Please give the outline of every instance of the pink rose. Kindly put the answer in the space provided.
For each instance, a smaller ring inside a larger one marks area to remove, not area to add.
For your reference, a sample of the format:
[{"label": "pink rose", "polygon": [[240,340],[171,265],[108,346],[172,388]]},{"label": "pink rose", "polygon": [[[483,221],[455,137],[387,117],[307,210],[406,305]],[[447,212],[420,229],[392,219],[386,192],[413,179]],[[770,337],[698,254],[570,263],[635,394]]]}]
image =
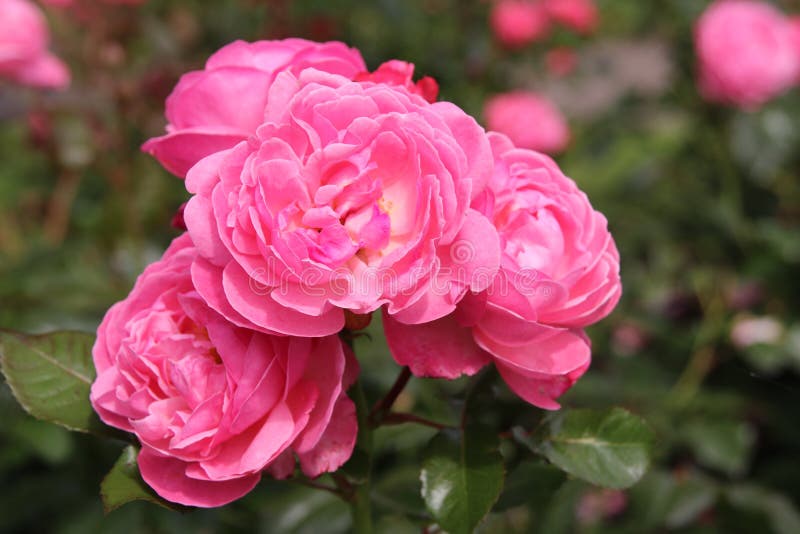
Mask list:
[{"label": "pink rose", "polygon": [[546,98],[536,93],[523,91],[516,91],[497,95],[486,102],[484,113],[488,129],[505,134],[519,147],[553,154],[563,151],[569,143],[570,133],[565,119],[559,110]]},{"label": "pink rose", "polygon": [[550,32],[550,20],[541,2],[530,0],[499,0],[493,4],[490,16],[490,24],[496,38],[504,45],[510,48],[517,48],[525,46],[543,38]]},{"label": "pink rose", "polygon": [[[499,266],[498,236],[488,219],[468,204],[482,194],[492,174],[492,154],[485,133],[472,118],[451,103],[431,103],[399,86],[350,81],[344,77],[308,68],[298,75],[283,71],[269,88],[264,123],[253,137],[231,149],[208,156],[190,170],[185,184],[193,196],[186,207],[185,222],[201,254],[191,267],[195,286],[212,307],[239,326],[293,335],[320,336],[337,332],[344,325],[344,310],[363,315],[387,304],[389,313],[403,323],[422,323],[448,315],[467,291],[485,289]],[[480,244],[478,250],[464,258],[458,254],[462,243]]]},{"label": "pink rose", "polygon": [[208,307],[192,285],[189,269],[197,253],[186,233],[174,241],[161,260],[149,266],[139,278],[129,296],[111,308],[100,325],[93,353],[97,376],[91,391],[91,402],[104,423],[135,434],[143,445],[137,461],[144,480],[165,499],[187,505],[206,507],[220,506],[243,496],[255,486],[265,469],[282,478],[292,473],[296,455],[305,474],[311,477],[339,468],[351,455],[357,432],[354,405],[343,393],[355,370],[346,368],[346,355],[337,336],[312,339],[273,336],[233,326]]},{"label": "pink rose", "polygon": [[68,86],[70,77],[66,65],[48,51],[49,31],[45,19],[38,7],[26,0],[0,0],[0,76],[20,84],[48,88],[62,88]]},{"label": "pink rose", "polygon": [[599,21],[598,10],[593,0],[544,0],[545,9],[552,20],[577,32],[584,34],[591,33],[596,28]]},{"label": "pink rose", "polygon": [[438,83],[432,77],[426,76],[422,78],[416,83],[413,82],[414,64],[399,60],[391,60],[382,64],[372,73],[367,72],[359,74],[355,77],[355,81],[368,81],[404,87],[412,93],[420,95],[427,101],[432,103],[437,100],[439,89]]},{"label": "pink rose", "polygon": [[306,68],[313,68],[351,78],[367,70],[359,51],[338,42],[319,43],[298,39],[286,39],[280,41],[234,42],[222,48],[209,58],[204,70],[190,72],[183,76],[166,102],[167,134],[147,141],[141,148],[155,157],[171,172],[183,178],[192,166],[205,156],[230,148],[252,135],[263,121],[270,87],[278,73],[286,70],[296,74]]},{"label": "pink rose", "polygon": [[712,4],[697,21],[695,28],[695,45],[698,61],[700,90],[704,97],[711,101],[736,105],[749,109],[756,108],[785,91],[797,81],[800,73],[800,53],[794,41],[792,26],[788,19],[774,7],[766,3],[746,0],[722,0]]},{"label": "pink rose", "polygon": [[515,148],[509,139],[499,134],[489,134],[496,160],[495,172],[489,190],[473,204],[491,218],[500,235],[502,256],[499,274],[485,292],[467,295],[454,314],[427,325],[404,325],[384,315],[386,338],[395,359],[418,375],[449,378],[475,373],[486,363],[493,361],[510,388],[530,403],[546,409],[559,408],[555,399],[568,389],[588,368],[590,361],[590,343],[581,329],[602,319],[614,308],[620,297],[619,256],[604,217],[592,208],[586,196],[548,157],[529,150]]}]

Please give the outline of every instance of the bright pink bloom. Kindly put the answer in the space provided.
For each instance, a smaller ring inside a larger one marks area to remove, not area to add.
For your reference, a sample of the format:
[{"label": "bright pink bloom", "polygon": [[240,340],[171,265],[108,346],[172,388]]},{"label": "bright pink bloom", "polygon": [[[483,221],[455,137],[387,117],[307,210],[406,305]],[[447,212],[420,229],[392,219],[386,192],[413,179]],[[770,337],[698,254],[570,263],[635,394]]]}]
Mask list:
[{"label": "bright pink bloom", "polygon": [[313,68],[351,78],[367,70],[359,51],[338,42],[319,43],[298,39],[287,39],[279,41],[260,41],[252,43],[237,41],[222,48],[209,58],[204,70],[190,72],[183,76],[166,102],[167,134],[147,141],[141,148],[155,157],[170,171],[182,178],[192,166],[205,156],[230,148],[254,134],[257,128],[264,120],[269,90],[278,73],[288,71],[297,74],[305,68]]},{"label": "bright pink bloom", "polygon": [[584,34],[591,33],[597,27],[599,20],[599,16],[597,8],[593,0],[544,0],[545,9],[552,20],[577,32]]},{"label": "bright pink bloom", "polygon": [[432,77],[426,76],[422,78],[417,82],[413,82],[414,64],[399,60],[391,60],[382,64],[372,73],[364,72],[355,77],[355,81],[368,81],[404,87],[411,92],[421,96],[431,103],[437,100],[439,89],[438,83]]},{"label": "bright pink bloom", "polygon": [[519,147],[554,154],[563,151],[568,144],[570,136],[569,128],[561,112],[546,98],[536,93],[524,91],[516,91],[495,96],[486,102],[484,115],[488,129],[505,134]]},{"label": "bright pink bloom", "polygon": [[70,77],[66,65],[48,51],[50,36],[46,21],[38,7],[27,0],[0,0],[0,77],[6,78],[20,84],[48,88],[62,88],[68,85]]},{"label": "bright pink bloom", "polygon": [[800,51],[796,45],[792,25],[787,17],[769,3],[747,0],[721,0],[712,4],[697,21],[695,28],[695,45],[698,61],[700,90],[704,97],[711,101],[736,105],[749,109],[756,108],[784,92],[796,82],[800,73]]},{"label": "bright pink bloom", "polygon": [[550,32],[550,20],[544,6],[539,1],[529,0],[499,0],[493,5],[490,17],[490,24],[496,38],[504,45],[510,48],[517,48],[525,46],[543,38]]},{"label": "bright pink bloom", "polygon": [[495,172],[489,191],[473,205],[491,218],[500,235],[502,252],[501,271],[485,292],[467,295],[453,315],[425,325],[404,325],[384,315],[386,337],[395,359],[417,375],[450,378],[473,373],[492,360],[510,388],[530,403],[548,409],[559,408],[555,399],[569,388],[588,368],[590,361],[590,344],[582,329],[606,316],[615,306],[621,294],[618,253],[604,217],[592,208],[585,194],[547,157],[529,150],[515,148],[509,139],[499,134],[489,134],[496,160]]},{"label": "bright pink bloom", "polygon": [[149,266],[139,278],[129,296],[111,308],[100,325],[93,353],[97,376],[91,391],[91,401],[104,423],[136,434],[142,445],[138,460],[143,479],[167,500],[193,506],[207,507],[220,506],[243,496],[255,486],[265,469],[280,478],[292,473],[296,455],[305,474],[312,477],[337,469],[350,457],[357,432],[354,405],[343,392],[354,378],[353,359],[347,359],[341,341],[335,336],[313,339],[273,336],[236,327],[208,307],[192,285],[189,269],[197,253],[186,233],[174,241],[161,260]]},{"label": "bright pink bloom", "polygon": [[[201,253],[191,268],[195,286],[211,307],[239,326],[293,335],[320,336],[337,332],[344,325],[344,309],[362,315],[387,304],[389,313],[403,323],[422,323],[448,315],[467,291],[485,289],[499,265],[498,235],[487,218],[468,205],[484,191],[492,173],[492,153],[485,134],[475,121],[451,103],[430,103],[401,87],[357,81],[309,68],[296,76],[289,71],[280,73],[269,89],[264,123],[249,140],[205,158],[189,171],[185,185],[193,195],[184,213],[188,230]],[[466,243],[474,249],[463,257],[454,248]]]}]

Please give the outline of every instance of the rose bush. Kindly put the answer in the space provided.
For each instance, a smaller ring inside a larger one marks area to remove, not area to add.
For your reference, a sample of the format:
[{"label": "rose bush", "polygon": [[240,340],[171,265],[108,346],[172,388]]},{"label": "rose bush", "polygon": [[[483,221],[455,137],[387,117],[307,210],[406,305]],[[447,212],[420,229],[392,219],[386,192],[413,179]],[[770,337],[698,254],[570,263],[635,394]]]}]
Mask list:
[{"label": "rose bush", "polygon": [[[387,305],[388,313],[404,323],[422,323],[448,315],[467,291],[480,291],[489,284],[499,265],[498,235],[487,218],[469,205],[482,194],[492,174],[492,155],[484,132],[473,119],[451,103],[431,104],[400,86],[355,81],[310,68],[298,75],[283,71],[269,88],[264,123],[249,140],[205,158],[189,171],[185,185],[193,195],[185,210],[186,225],[201,254],[191,267],[194,283],[205,300],[229,320],[241,326],[293,335],[322,336],[342,329],[345,309],[362,315]],[[479,252],[463,259],[456,252],[461,242],[482,243]]]},{"label": "rose bush", "polygon": [[749,109],[756,108],[784,92],[797,82],[800,71],[800,51],[796,45],[792,26],[788,18],[769,3],[749,0],[720,0],[713,3],[695,23],[695,45],[698,61],[700,91],[705,98],[711,101],[736,105]]},{"label": "rose bush", "polygon": [[48,88],[63,88],[69,84],[70,76],[65,64],[48,51],[50,36],[46,21],[38,7],[27,0],[0,0],[0,76],[20,84]]},{"label": "rose bush", "polygon": [[197,253],[186,233],[174,241],[161,260],[147,267],[127,298],[111,307],[100,325],[93,353],[97,376],[91,391],[91,402],[104,423],[135,434],[143,446],[137,460],[144,480],[165,499],[182,504],[203,507],[219,506],[241,497],[255,486],[265,469],[278,478],[293,473],[296,455],[305,474],[312,477],[338,469],[351,455],[357,432],[354,405],[344,392],[358,370],[354,360],[347,361],[341,341],[335,335],[315,339],[273,336],[236,327],[208,307],[193,286],[188,271]]},{"label": "rose bush", "polygon": [[501,270],[487,291],[466,296],[454,314],[425,325],[404,325],[387,315],[383,316],[386,337],[394,358],[420,376],[455,378],[462,374],[473,374],[492,360],[510,388],[527,401],[542,408],[555,409],[558,405],[555,400],[581,376],[590,364],[590,343],[581,329],[602,319],[614,308],[620,297],[619,255],[603,215],[593,209],[584,193],[547,157],[532,151],[516,148],[506,136],[489,134],[495,157],[495,170],[489,189],[473,205],[491,219],[500,235],[502,252]]}]

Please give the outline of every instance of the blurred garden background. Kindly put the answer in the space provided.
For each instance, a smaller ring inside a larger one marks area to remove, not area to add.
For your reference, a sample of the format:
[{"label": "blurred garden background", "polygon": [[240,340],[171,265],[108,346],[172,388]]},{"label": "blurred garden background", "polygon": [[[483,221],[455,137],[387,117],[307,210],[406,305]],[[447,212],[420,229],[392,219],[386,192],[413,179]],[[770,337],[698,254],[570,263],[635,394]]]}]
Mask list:
[{"label": "blurred garden background", "polygon": [[[231,41],[301,37],[318,41],[340,40],[361,50],[371,70],[392,57],[415,63],[417,76],[433,76],[440,85],[440,99],[452,101],[483,122],[484,105],[492,96],[511,91],[536,91],[565,116],[570,138],[555,159],[607,217],[622,257],[623,300],[613,315],[591,330],[594,357],[591,369],[562,400],[564,407],[622,406],[642,416],[657,434],[655,465],[640,483],[626,491],[598,489],[531,460],[514,447],[503,448],[507,464],[516,466],[494,511],[478,529],[483,532],[767,532],[800,533],[800,418],[800,121],[800,91],[790,90],[760,107],[745,109],[706,102],[698,91],[692,26],[709,3],[703,0],[597,0],[597,22],[585,27],[555,24],[528,44],[508,46],[491,29],[492,2],[477,0],[225,0],[151,0],[136,6],[80,0],[70,7],[45,6],[54,51],[69,67],[73,81],[65,91],[42,91],[0,81],[0,328],[37,332],[65,329],[93,331],[109,306],[126,295],[144,266],[157,259],[178,231],[170,223],[187,196],[183,184],[138,147],[164,130],[164,101],[182,73],[200,68],[211,53]],[[33,420],[20,410],[6,385],[0,385],[0,532],[113,533],[230,532],[347,532],[351,522],[347,506],[334,496],[296,484],[265,481],[243,500],[219,509],[178,513],[138,501],[105,515],[97,487],[123,447]],[[417,532],[429,522],[419,491],[419,453],[435,431],[412,424],[379,429],[373,493],[379,532]],[[458,396],[467,383],[414,379],[398,402],[440,422],[457,418],[458,407],[445,400],[444,391]],[[378,335],[356,339],[368,398],[374,399],[391,385],[398,370]],[[533,426],[543,412],[520,401],[496,379],[491,384],[498,399],[487,416],[510,426]],[[788,14],[800,14],[800,0],[773,3]]]}]

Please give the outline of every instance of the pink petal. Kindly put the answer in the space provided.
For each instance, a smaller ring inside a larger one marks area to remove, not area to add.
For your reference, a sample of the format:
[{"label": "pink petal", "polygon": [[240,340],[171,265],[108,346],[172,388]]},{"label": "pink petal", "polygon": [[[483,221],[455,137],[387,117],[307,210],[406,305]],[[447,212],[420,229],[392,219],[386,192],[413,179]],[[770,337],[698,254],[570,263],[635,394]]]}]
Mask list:
[{"label": "pink petal", "polygon": [[222,283],[225,294],[230,305],[240,314],[260,327],[287,335],[314,337],[320,337],[335,334],[344,327],[344,315],[341,309],[332,309],[318,316],[305,315],[295,310],[283,306],[253,286],[253,281],[237,263],[231,261],[223,270]]},{"label": "pink petal", "polygon": [[341,394],[336,402],[333,412],[333,416],[315,447],[309,451],[304,453],[298,452],[298,456],[303,473],[309,477],[314,478],[325,472],[333,472],[343,465],[351,456],[356,440],[358,430],[354,403],[345,395]]},{"label": "pink petal", "polygon": [[416,325],[406,325],[394,319],[384,311],[383,323],[386,339],[393,357],[401,365],[407,365],[415,376],[455,379],[463,374],[473,375],[491,360],[488,356],[474,341],[470,329],[461,327],[452,315],[428,323]]},{"label": "pink petal", "polygon": [[565,375],[551,375],[523,372],[519,368],[496,361],[497,369],[511,390],[528,402],[543,409],[554,410],[559,409],[560,405],[556,402],[557,398],[567,391],[589,367],[589,361],[577,369]]},{"label": "pink petal", "polygon": [[224,481],[206,481],[188,478],[185,473],[187,464],[177,459],[163,456],[146,447],[141,450],[138,456],[138,464],[143,479],[162,497],[169,501],[189,506],[208,508],[222,506],[242,497],[252,490],[260,480],[260,473]]},{"label": "pink petal", "polygon": [[248,133],[242,130],[223,127],[212,127],[208,126],[184,129],[148,140],[142,146],[143,151],[152,155],[170,172],[180,177],[185,177],[191,168],[202,159],[212,154],[231,148],[241,141],[247,139]]},{"label": "pink petal", "polygon": [[587,337],[580,331],[565,330],[555,331],[549,337],[537,339],[526,345],[514,346],[501,345],[483,336],[480,331],[475,330],[475,339],[481,347],[495,357],[495,361],[516,368],[521,372],[535,373],[549,375],[564,375],[584,366],[590,361],[591,355],[590,343]]}]

